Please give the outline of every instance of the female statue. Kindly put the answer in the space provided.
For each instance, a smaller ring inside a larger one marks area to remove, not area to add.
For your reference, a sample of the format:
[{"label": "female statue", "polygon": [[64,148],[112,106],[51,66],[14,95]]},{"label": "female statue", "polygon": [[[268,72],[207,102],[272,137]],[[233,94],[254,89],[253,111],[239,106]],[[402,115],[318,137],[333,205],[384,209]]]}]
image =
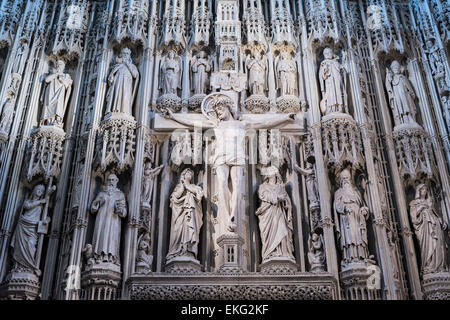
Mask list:
[{"label": "female statue", "polygon": [[251,94],[256,95],[264,95],[265,87],[266,75],[266,71],[267,67],[264,58],[261,58],[260,52],[256,50],[254,54],[254,58],[247,57],[246,62],[246,67],[249,71],[249,85]]},{"label": "female statue", "polygon": [[203,192],[202,188],[192,183],[194,172],[188,168],[181,173],[180,179],[170,198],[170,206],[172,209],[172,214],[170,234],[170,240],[169,251],[166,258],[167,261],[173,258],[181,256],[188,257],[196,259],[197,255],[199,240],[199,234],[203,223],[202,218],[202,212],[201,201],[203,196]]},{"label": "female statue", "polygon": [[280,90],[280,96],[287,95],[294,95],[296,91],[296,71],[297,71],[295,63],[288,52],[281,52],[281,60],[278,61],[276,65],[277,83],[278,87]]},{"label": "female statue", "polygon": [[207,58],[205,51],[200,51],[197,56],[191,68],[193,76],[193,82],[194,94],[206,94],[207,85],[208,81],[208,74],[211,70],[211,64]]},{"label": "female statue", "polygon": [[36,264],[36,255],[38,240],[38,225],[41,219],[43,208],[48,199],[46,196],[44,199],[45,188],[43,184],[38,184],[33,189],[31,196],[24,201],[22,211],[11,241],[11,247],[13,247],[13,259],[15,263],[15,268],[23,268],[39,275],[40,273],[39,268]]},{"label": "female statue", "polygon": [[164,94],[170,94],[177,95],[177,89],[180,88],[181,70],[181,58],[176,55],[175,51],[170,50],[167,55],[163,60],[161,64],[161,77],[160,88],[162,88]]},{"label": "female statue", "polygon": [[292,213],[292,208],[289,196],[282,181],[282,177],[277,170],[271,170],[265,177],[263,184],[261,184],[258,190],[258,194],[261,204],[255,213],[259,219],[259,226],[262,243],[262,263],[274,257],[283,257],[289,260],[295,261],[293,254],[294,250],[292,236],[293,232]]},{"label": "female statue", "polygon": [[447,224],[443,222],[434,209],[433,202],[428,186],[424,184],[421,184],[416,187],[415,199],[410,202],[410,216],[417,240],[418,240],[421,252],[422,270],[424,274],[438,272],[446,270],[445,239],[445,235],[443,231],[447,229]]}]

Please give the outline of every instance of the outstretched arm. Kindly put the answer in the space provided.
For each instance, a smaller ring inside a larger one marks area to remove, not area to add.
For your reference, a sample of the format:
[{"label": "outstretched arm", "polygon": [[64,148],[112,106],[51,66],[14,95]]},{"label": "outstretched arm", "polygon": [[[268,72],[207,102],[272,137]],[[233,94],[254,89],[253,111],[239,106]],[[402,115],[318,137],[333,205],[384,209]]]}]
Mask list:
[{"label": "outstretched arm", "polygon": [[[182,115],[176,114],[173,113],[170,109],[166,109],[166,114],[164,115],[165,117],[181,124],[192,128],[197,126],[199,122],[200,121],[194,121],[187,119],[185,119]],[[202,128],[214,128],[215,124],[214,123],[206,119],[201,121],[201,124]]]},{"label": "outstretched arm", "polygon": [[254,121],[250,122],[251,121],[246,121],[246,129],[268,129],[276,127],[276,126],[288,123],[293,123],[295,120],[295,115],[296,114],[292,113],[290,114],[282,115],[281,117],[275,120]]}]

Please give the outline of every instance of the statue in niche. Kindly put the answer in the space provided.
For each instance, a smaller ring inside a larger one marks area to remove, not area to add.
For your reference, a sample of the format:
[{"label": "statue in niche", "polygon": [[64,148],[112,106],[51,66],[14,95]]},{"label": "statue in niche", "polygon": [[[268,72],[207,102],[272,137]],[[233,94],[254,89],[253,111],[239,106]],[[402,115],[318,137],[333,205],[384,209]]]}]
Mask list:
[{"label": "statue in niche", "polygon": [[203,192],[202,188],[192,183],[194,176],[194,172],[189,168],[182,171],[179,181],[170,197],[170,206],[172,209],[169,250],[166,259],[167,261],[176,257],[186,257],[196,259],[198,248],[200,230],[203,224],[202,217],[203,217],[201,201],[203,197]]},{"label": "statue in niche", "polygon": [[281,177],[276,167],[270,167],[265,173],[264,181],[259,187],[258,192],[258,196],[261,201],[260,207],[256,210],[255,215],[258,216],[260,233],[262,242],[262,262],[268,261],[272,258],[285,258],[289,260],[295,261],[293,254],[294,249],[293,240],[292,204]]},{"label": "statue in niche", "polygon": [[45,196],[45,188],[43,184],[39,184],[34,187],[30,196],[24,201],[21,213],[11,241],[11,246],[13,249],[13,253],[14,269],[21,269],[25,271],[32,272],[39,276],[40,274],[39,266],[37,264],[37,248],[39,235],[38,230],[39,223],[49,224],[49,218],[45,221],[41,221],[43,210],[45,205],[49,200],[49,194]]},{"label": "statue in niche", "polygon": [[25,66],[27,59],[28,55],[29,47],[26,41],[21,41],[18,48],[12,69],[11,73],[20,73],[21,70],[20,70],[22,66]]},{"label": "statue in niche", "polygon": [[7,136],[9,133],[10,127],[13,119],[15,103],[16,102],[15,93],[10,90],[8,90],[6,94],[6,99],[2,107],[2,112],[0,122],[0,134],[3,135]]},{"label": "statue in niche", "polygon": [[150,244],[150,235],[147,231],[141,235],[139,240],[138,241],[138,249],[136,259],[136,271],[145,273],[150,272],[153,259],[153,255],[152,257],[150,250],[151,249]]},{"label": "statue in niche", "polygon": [[171,156],[170,158],[174,169],[184,163],[189,165],[191,158],[192,154],[191,141],[191,133],[187,130],[185,131],[179,131],[173,132],[171,136],[172,146]]},{"label": "statue in niche", "polygon": [[97,261],[102,262],[111,262],[120,266],[119,249],[120,251],[121,219],[127,215],[126,203],[124,193],[116,186],[119,180],[115,174],[110,174],[107,178],[106,184],[96,197],[92,203],[91,212],[97,215],[95,225],[93,236],[93,249]]},{"label": "statue in niche", "polygon": [[245,62],[246,67],[249,72],[249,78],[248,82],[250,91],[252,95],[265,95],[266,73],[267,68],[267,64],[264,58],[262,58],[260,52],[257,50],[255,50],[253,57],[248,56]]},{"label": "statue in niche", "polygon": [[442,91],[446,90],[450,90],[449,86],[448,86],[444,67],[440,53],[439,47],[436,43],[436,39],[432,37],[427,39],[426,44],[428,48],[425,52],[428,53],[428,58],[430,65],[433,77],[434,77],[440,90]]},{"label": "statue in niche", "polygon": [[229,232],[233,232],[236,226],[234,218],[238,216],[240,196],[242,196],[244,183],[244,172],[246,160],[246,154],[244,148],[245,144],[246,130],[267,129],[295,121],[295,114],[286,114],[274,115],[271,120],[240,120],[235,114],[233,108],[233,100],[227,95],[220,93],[213,93],[206,97],[202,104],[202,112],[206,118],[202,122],[190,120],[181,115],[175,114],[170,110],[167,110],[166,117],[186,126],[193,128],[201,124],[202,129],[214,129],[214,136],[216,140],[213,154],[209,160],[215,170],[217,179],[218,203],[218,219],[222,233]]},{"label": "statue in niche", "polygon": [[322,236],[314,232],[310,237],[308,243],[309,247],[309,251],[307,255],[310,266],[310,272],[324,272],[325,258]]},{"label": "statue in niche", "polygon": [[95,261],[93,249],[91,244],[86,244],[82,251],[84,259],[85,270],[88,270],[92,268],[92,267],[95,263]]},{"label": "statue in niche", "polygon": [[387,69],[386,79],[386,83],[385,83],[389,98],[389,103],[393,112],[394,118],[394,122],[396,126],[403,124],[416,124],[416,115],[415,96],[414,90],[408,78],[402,74],[402,67],[398,61],[394,60],[391,64],[390,69]]},{"label": "statue in niche", "polygon": [[320,108],[323,116],[334,112],[344,112],[345,108],[346,98],[345,99],[346,89],[345,85],[346,83],[344,75],[346,71],[345,67],[339,62],[332,49],[327,47],[323,50],[324,59],[321,63],[319,71],[319,78],[322,95],[322,99],[320,103]]},{"label": "statue in niche", "polygon": [[146,206],[150,208],[150,205],[152,197],[153,186],[155,178],[158,176],[161,171],[163,167],[163,165],[158,166],[160,167],[152,168],[152,163],[148,161],[148,162],[145,163],[144,168],[144,175],[142,181],[142,188],[141,203]]},{"label": "statue in niche", "polygon": [[132,108],[139,81],[139,72],[137,68],[133,63],[131,56],[131,51],[128,47],[121,50],[121,55],[117,57],[117,62],[113,67],[108,77],[109,88],[106,99],[107,103],[106,114],[112,112],[119,112],[127,114],[131,116],[133,115]]},{"label": "statue in niche", "polygon": [[416,189],[415,195],[415,199],[410,202],[410,214],[411,220],[420,248],[421,253],[422,271],[424,274],[431,273],[435,273],[447,270],[446,263],[446,236],[443,231],[447,229],[447,224],[440,218],[434,208],[432,196],[428,187],[426,184],[419,184]]},{"label": "statue in niche", "polygon": [[208,75],[211,70],[211,63],[207,57],[206,51],[200,51],[194,61],[192,65],[191,69],[193,76],[193,82],[194,94],[206,94],[207,87],[208,81]]},{"label": "statue in niche", "polygon": [[319,205],[319,195],[317,183],[315,174],[315,170],[313,164],[307,161],[307,165],[306,169],[304,169],[297,165],[295,165],[295,169],[301,174],[305,176],[306,180],[306,184],[308,196],[308,198],[310,202],[310,207],[320,206]]},{"label": "statue in niche", "polygon": [[62,128],[62,123],[70,95],[73,81],[69,74],[64,73],[65,63],[62,59],[56,62],[56,70],[45,77],[45,81],[47,84],[44,97],[44,104],[41,125],[56,125]]},{"label": "statue in niche", "polygon": [[295,95],[296,89],[297,91],[296,74],[297,70],[296,65],[289,52],[282,52],[280,55],[280,60],[278,60],[276,64],[277,84],[277,89],[280,89],[280,96],[287,95]]},{"label": "statue in niche", "polygon": [[172,50],[170,50],[167,55],[163,60],[160,67],[161,71],[160,89],[162,89],[163,94],[169,94],[177,96],[177,89],[181,89],[180,83],[181,83],[182,66],[182,62],[180,57]]},{"label": "statue in niche", "polygon": [[342,263],[343,265],[354,262],[359,262],[364,261],[369,258],[366,221],[369,216],[369,210],[363,203],[360,193],[352,183],[352,175],[348,169],[344,169],[339,176],[339,180],[340,188],[335,192],[334,199],[334,220],[343,257]]}]

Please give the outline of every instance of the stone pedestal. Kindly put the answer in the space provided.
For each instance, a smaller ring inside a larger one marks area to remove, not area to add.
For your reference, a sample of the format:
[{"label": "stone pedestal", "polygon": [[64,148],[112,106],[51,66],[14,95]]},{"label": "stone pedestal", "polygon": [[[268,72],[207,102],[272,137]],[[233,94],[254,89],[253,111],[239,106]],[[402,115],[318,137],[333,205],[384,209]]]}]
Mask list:
[{"label": "stone pedestal", "polygon": [[94,264],[84,271],[81,276],[81,300],[114,300],[117,296],[117,291],[121,278],[120,266],[109,262],[103,262]]},{"label": "stone pedestal", "polygon": [[377,300],[381,299],[380,292],[381,271],[378,266],[370,262],[355,262],[357,263],[352,263],[342,266],[342,268],[339,277],[342,285],[343,297],[348,300]]},{"label": "stone pedestal", "polygon": [[206,94],[195,94],[197,95],[193,95],[188,101],[188,105],[189,111],[193,112],[197,112],[200,113],[201,111],[201,104],[206,96]]},{"label": "stone pedestal", "polygon": [[450,272],[441,272],[440,273],[424,274],[422,284],[425,300],[450,300]]},{"label": "stone pedestal", "polygon": [[278,112],[287,113],[298,113],[300,110],[301,105],[298,97],[294,95],[286,95],[279,97],[276,101],[276,103]]},{"label": "stone pedestal", "polygon": [[260,265],[260,269],[261,273],[270,274],[292,274],[297,272],[298,271],[298,267],[294,260],[289,259],[285,257],[276,257],[263,261]]},{"label": "stone pedestal", "polygon": [[270,110],[270,105],[269,100],[266,96],[262,95],[252,95],[246,99],[244,103],[245,109],[250,113],[256,114],[261,113],[268,113]]},{"label": "stone pedestal", "polygon": [[156,107],[159,112],[161,112],[167,109],[169,109],[174,112],[176,112],[180,111],[182,107],[181,102],[181,98],[174,94],[164,94],[158,98],[156,103]]},{"label": "stone pedestal", "polygon": [[243,273],[244,271],[242,264],[243,264],[243,253],[242,246],[244,242],[243,238],[236,233],[230,233],[232,232],[221,235],[216,241],[220,248],[220,254],[219,252],[220,260],[219,265],[216,271],[223,273]]},{"label": "stone pedestal", "polygon": [[201,272],[202,267],[199,261],[196,259],[192,257],[176,257],[171,259],[166,262],[166,272],[168,273],[183,274],[189,274]]},{"label": "stone pedestal", "polygon": [[25,271],[19,270],[12,270],[10,274],[9,273],[1,287],[1,295],[9,300],[34,300],[38,297],[39,291],[39,280],[38,276],[33,273]]}]

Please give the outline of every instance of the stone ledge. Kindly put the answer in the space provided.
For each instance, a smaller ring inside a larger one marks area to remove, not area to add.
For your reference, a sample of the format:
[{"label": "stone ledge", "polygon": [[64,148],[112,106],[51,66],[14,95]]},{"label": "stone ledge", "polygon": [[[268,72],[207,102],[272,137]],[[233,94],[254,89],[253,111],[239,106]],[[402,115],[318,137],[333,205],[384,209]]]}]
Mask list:
[{"label": "stone ledge", "polygon": [[284,300],[326,300],[337,299],[336,292],[336,281],[333,276],[327,273],[320,274],[300,273],[288,275],[271,275],[256,273],[248,273],[240,275],[232,275],[212,273],[206,273],[194,275],[170,275],[163,273],[153,273],[148,275],[132,275],[127,282],[131,300],[185,300],[189,299],[198,300]]}]

